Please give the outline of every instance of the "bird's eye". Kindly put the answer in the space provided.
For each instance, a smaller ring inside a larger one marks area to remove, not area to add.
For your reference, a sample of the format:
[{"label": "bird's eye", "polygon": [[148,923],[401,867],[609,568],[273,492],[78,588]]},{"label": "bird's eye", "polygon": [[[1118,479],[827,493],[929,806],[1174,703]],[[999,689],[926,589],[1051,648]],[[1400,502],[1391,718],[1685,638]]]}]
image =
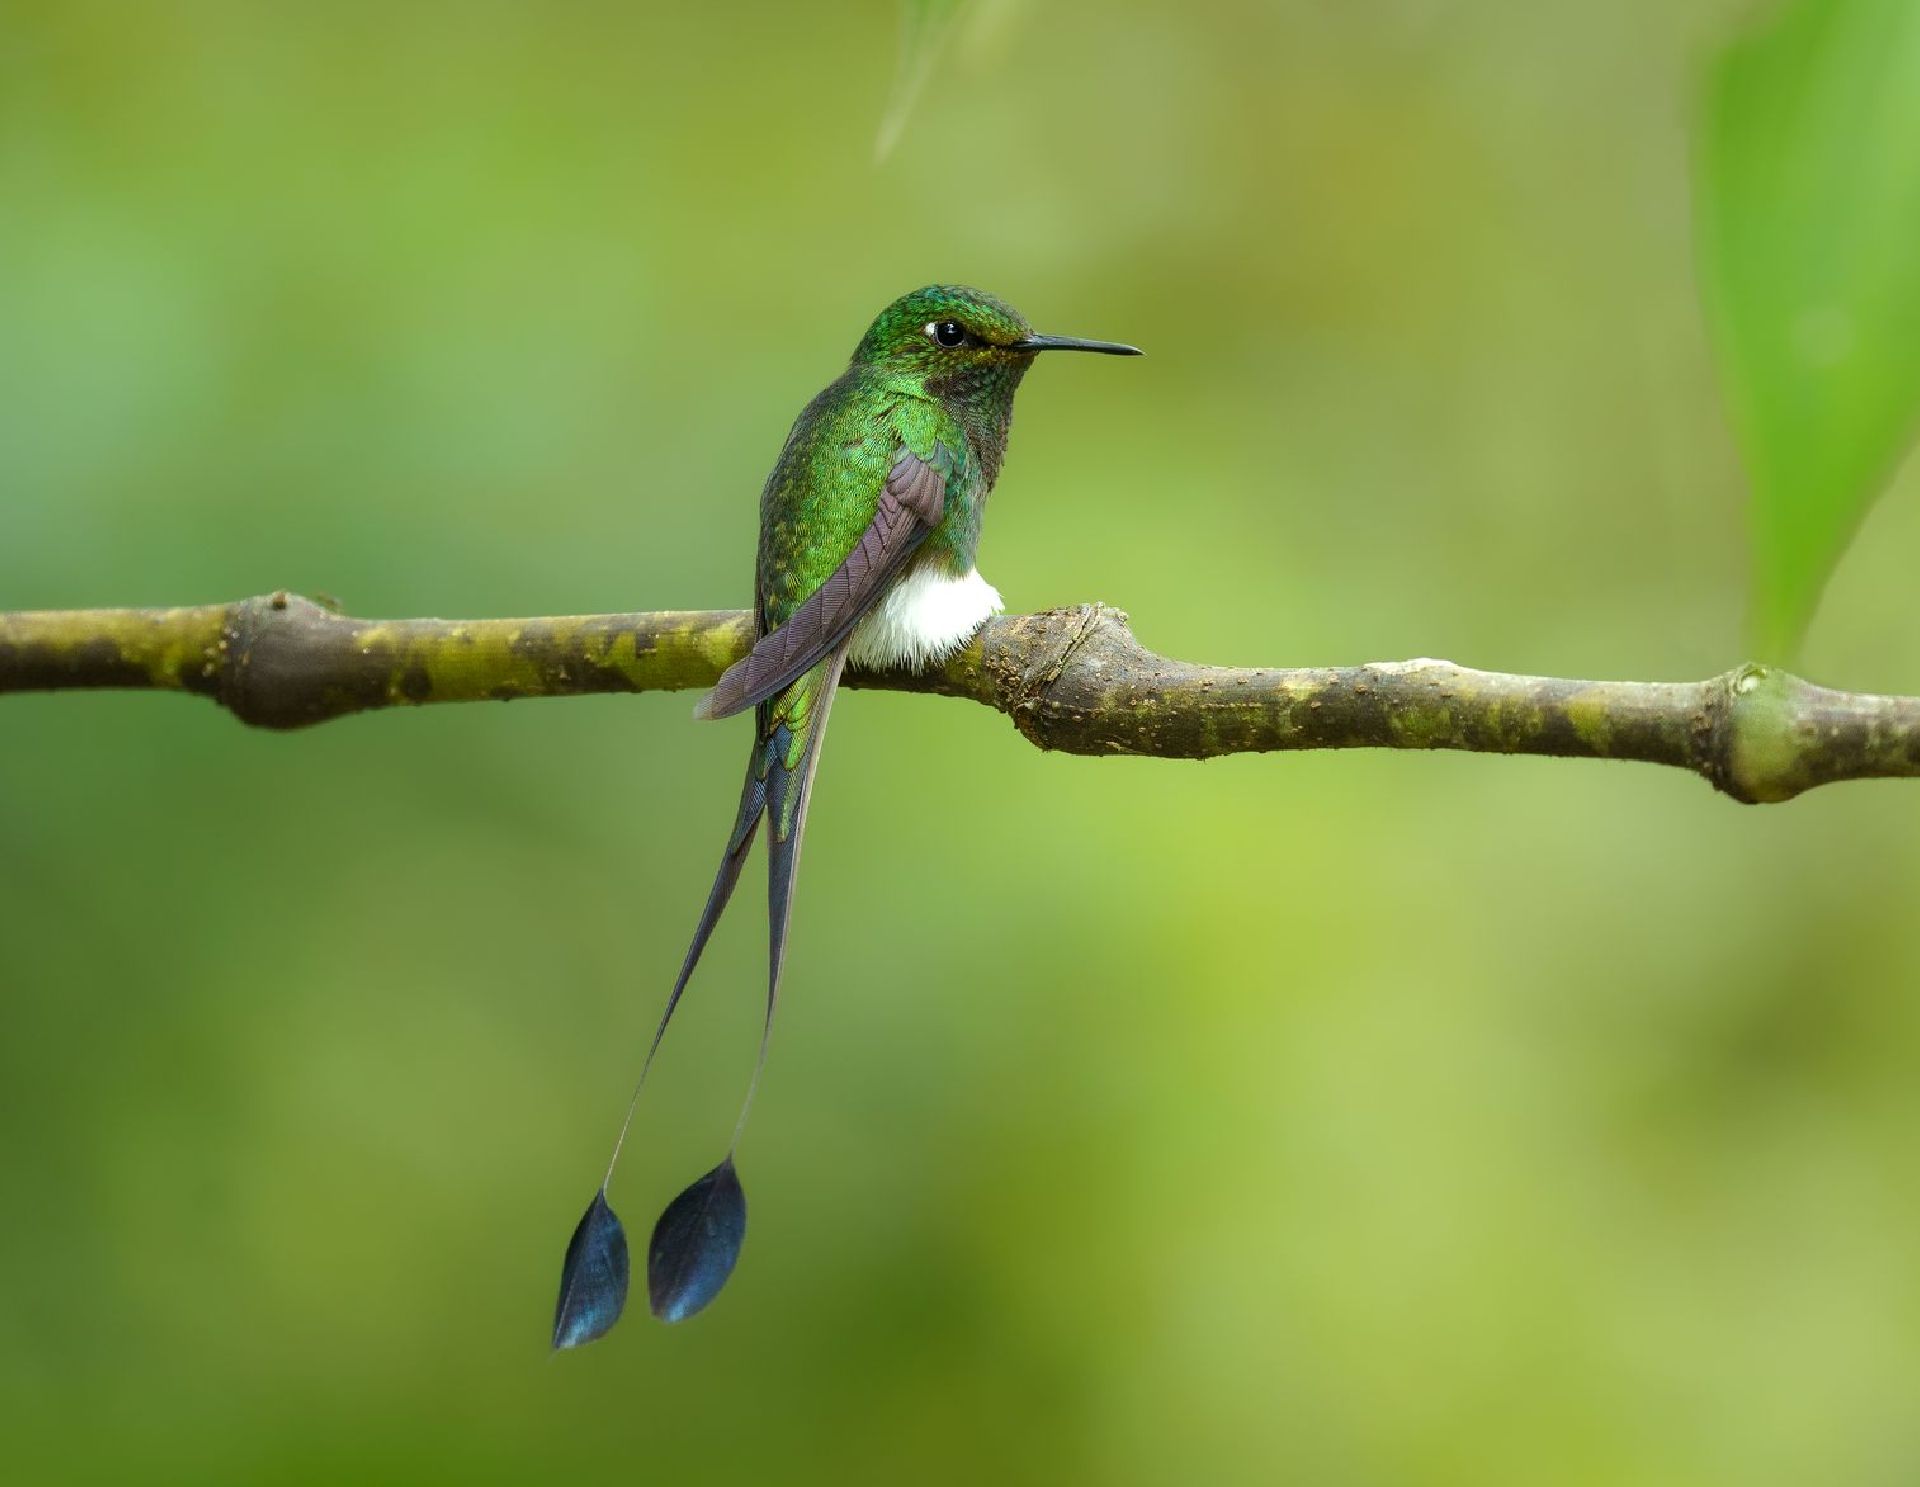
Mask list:
[{"label": "bird's eye", "polygon": [[967,333],[961,323],[951,320],[929,323],[925,328],[926,333],[941,347],[951,349],[962,345],[967,338]]}]

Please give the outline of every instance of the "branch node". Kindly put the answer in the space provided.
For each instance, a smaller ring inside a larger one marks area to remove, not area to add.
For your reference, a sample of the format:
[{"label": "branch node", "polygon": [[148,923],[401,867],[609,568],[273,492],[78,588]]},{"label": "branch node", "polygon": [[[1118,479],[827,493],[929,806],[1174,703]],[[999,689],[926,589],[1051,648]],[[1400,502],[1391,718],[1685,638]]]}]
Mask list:
[{"label": "branch node", "polygon": [[283,590],[264,596],[257,596],[229,604],[220,632],[218,671],[220,702],[244,723],[275,730],[289,730],[332,719],[378,704],[380,699],[364,695],[335,631],[352,626],[310,600]]},{"label": "branch node", "polygon": [[1125,611],[1096,602],[1044,611],[1015,619],[1011,631],[996,632],[987,665],[995,686],[996,702],[1026,739],[1041,749],[1092,752],[1079,743],[1077,725],[1084,720],[1089,695],[1100,689],[1100,674],[1112,660],[1142,658],[1146,654],[1132,635]]},{"label": "branch node", "polygon": [[1745,804],[1778,803],[1792,798],[1813,783],[1795,736],[1795,718],[1808,685],[1788,672],[1750,662],[1719,677],[1709,691],[1708,710],[1712,719],[1702,771],[1724,795]]}]

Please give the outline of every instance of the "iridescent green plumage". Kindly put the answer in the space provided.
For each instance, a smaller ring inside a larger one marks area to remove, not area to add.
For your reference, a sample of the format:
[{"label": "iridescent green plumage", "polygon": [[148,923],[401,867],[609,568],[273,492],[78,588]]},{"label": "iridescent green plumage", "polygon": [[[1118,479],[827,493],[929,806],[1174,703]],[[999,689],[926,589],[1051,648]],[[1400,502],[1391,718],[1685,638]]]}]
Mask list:
[{"label": "iridescent green plumage", "polygon": [[[874,516],[882,482],[903,447],[931,464],[942,447],[953,457],[945,520],[926,545],[956,576],[973,568],[984,504],[1003,461],[1016,389],[1037,352],[1009,349],[1030,334],[1026,322],[1002,302],[973,290],[933,287],[905,296],[883,311],[860,342],[846,371],[808,404],[797,420],[763,491],[757,588],[761,624],[770,632],[838,567]],[[949,321],[964,324],[980,343],[945,349],[929,338],[925,327]]]},{"label": "iridescent green plumage", "polygon": [[[734,829],[643,1067],[641,1083],[765,818],[769,837],[769,978],[765,1029],[772,1027],[811,779],[840,674],[853,647],[867,664],[921,664],[962,643],[999,602],[974,569],[984,507],[1003,462],[1015,391],[1038,352],[1062,348],[1138,355],[1131,347],[1034,335],[1022,317],[994,297],[965,288],[934,286],[901,297],[879,315],[862,338],[846,371],[808,404],[794,424],[762,494],[756,586],[757,643],[751,655],[729,671],[698,711],[704,717],[754,708],[755,738]],[[653,1292],[657,1315],[677,1321],[710,1301],[732,1266],[745,1222],[707,1225],[681,1211],[712,1184],[712,1173],[675,1202],[676,1222],[656,1228],[648,1275],[670,1278]],[[586,1341],[610,1328],[626,1289],[622,1271],[619,1298],[595,1311],[594,1327],[563,1333]],[[599,1194],[600,1222],[619,1230],[603,1198],[628,1127],[624,1123]],[[572,1264],[563,1273],[561,1314],[576,1311]]]}]

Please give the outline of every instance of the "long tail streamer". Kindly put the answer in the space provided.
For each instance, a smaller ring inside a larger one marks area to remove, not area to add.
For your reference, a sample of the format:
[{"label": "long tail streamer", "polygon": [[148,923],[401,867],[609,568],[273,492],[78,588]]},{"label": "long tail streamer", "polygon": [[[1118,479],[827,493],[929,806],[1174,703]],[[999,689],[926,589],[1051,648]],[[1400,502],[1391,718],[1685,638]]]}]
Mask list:
[{"label": "long tail streamer", "polygon": [[681,1322],[710,1304],[732,1273],[744,1240],[747,1204],[733,1161],[764,1070],[785,955],[793,893],[811,789],[831,707],[845,663],[845,641],[826,660],[773,700],[756,708],[756,741],[735,823],[693,937],[649,1046],[602,1180],[567,1247],[553,1332],[554,1349],[576,1347],[604,1335],[620,1318],[629,1284],[629,1257],[625,1233],[606,1194],[655,1057],[697,964],[732,895],[763,817],[769,824],[769,966],[766,1009],[756,1062],[727,1153],[719,1164],[681,1192],[661,1214],[650,1239],[647,1270],[650,1310],[663,1321]]}]

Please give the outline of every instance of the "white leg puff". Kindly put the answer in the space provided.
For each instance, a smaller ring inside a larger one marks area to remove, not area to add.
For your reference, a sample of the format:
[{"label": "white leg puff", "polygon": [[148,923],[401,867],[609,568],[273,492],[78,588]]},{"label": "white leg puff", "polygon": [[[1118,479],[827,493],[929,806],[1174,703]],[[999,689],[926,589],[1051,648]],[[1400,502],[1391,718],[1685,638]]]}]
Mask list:
[{"label": "white leg puff", "polygon": [[933,565],[918,566],[893,587],[856,629],[849,657],[854,664],[871,668],[904,667],[917,671],[947,656],[964,644],[987,619],[1004,609],[1000,594],[974,570],[957,579]]}]

